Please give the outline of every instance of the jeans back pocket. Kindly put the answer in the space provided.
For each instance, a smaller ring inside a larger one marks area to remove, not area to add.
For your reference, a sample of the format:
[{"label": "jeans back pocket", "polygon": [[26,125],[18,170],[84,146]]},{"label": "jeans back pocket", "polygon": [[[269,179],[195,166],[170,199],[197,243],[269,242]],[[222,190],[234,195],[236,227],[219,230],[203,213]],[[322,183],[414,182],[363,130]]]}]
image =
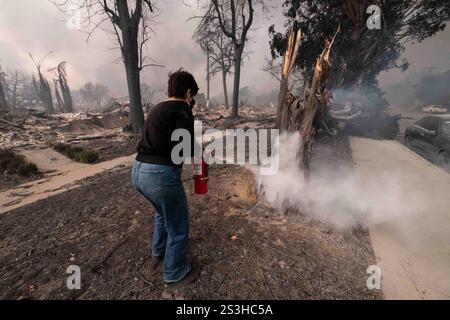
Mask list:
[{"label": "jeans back pocket", "polygon": [[139,172],[139,185],[141,190],[144,194],[148,198],[152,199],[160,195],[164,185],[163,180],[164,182],[164,171],[160,169],[142,169],[142,166]]}]

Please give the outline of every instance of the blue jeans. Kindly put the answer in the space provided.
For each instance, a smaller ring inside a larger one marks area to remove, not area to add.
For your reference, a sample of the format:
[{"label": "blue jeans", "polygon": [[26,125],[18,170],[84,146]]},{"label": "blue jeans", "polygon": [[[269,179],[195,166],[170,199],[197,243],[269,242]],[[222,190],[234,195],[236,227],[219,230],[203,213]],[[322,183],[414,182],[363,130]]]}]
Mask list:
[{"label": "blue jeans", "polygon": [[181,177],[182,168],[170,166],[143,163],[138,161],[134,161],[132,171],[132,183],[135,189],[147,198],[155,206],[155,215],[152,251],[152,256],[164,256],[164,281],[168,283],[181,281],[191,269],[191,266],[187,260],[189,229],[189,218],[187,198],[183,185]]}]

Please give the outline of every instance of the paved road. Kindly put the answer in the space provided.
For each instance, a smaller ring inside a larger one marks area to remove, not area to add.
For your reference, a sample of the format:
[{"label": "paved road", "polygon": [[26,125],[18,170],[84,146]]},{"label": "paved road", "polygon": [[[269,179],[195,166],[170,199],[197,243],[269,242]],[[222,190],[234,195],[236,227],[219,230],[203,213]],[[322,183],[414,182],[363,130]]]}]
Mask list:
[{"label": "paved road", "polygon": [[[399,209],[396,215],[370,226],[370,234],[373,248],[377,257],[382,274],[382,289],[386,299],[450,299],[450,175],[415,154],[395,141],[378,141],[366,139],[352,138],[351,145],[356,166],[356,175],[360,181],[378,184],[382,188],[392,182],[392,177],[395,177],[401,201],[398,205]],[[387,194],[385,199],[393,199]]]}]

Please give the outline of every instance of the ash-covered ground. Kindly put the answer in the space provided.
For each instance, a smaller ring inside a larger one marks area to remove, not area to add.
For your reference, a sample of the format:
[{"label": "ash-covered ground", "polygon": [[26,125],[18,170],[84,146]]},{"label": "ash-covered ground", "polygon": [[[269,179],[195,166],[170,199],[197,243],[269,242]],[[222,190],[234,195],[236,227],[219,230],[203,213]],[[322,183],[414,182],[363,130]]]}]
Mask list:
[{"label": "ash-covered ground", "polygon": [[[345,231],[338,231],[327,225],[314,221],[298,212],[276,212],[256,193],[253,173],[242,166],[215,165],[210,168],[209,193],[203,197],[193,194],[192,168],[185,165],[183,177],[188,198],[191,218],[190,258],[201,265],[202,273],[198,281],[185,288],[171,293],[165,292],[161,273],[149,278],[142,278],[150,252],[154,208],[142,196],[132,189],[130,181],[130,167],[121,167],[87,178],[81,182],[79,187],[10,211],[0,214],[0,297],[15,299],[224,299],[381,299],[381,291],[367,289],[367,268],[376,263],[367,230],[361,227]],[[315,147],[313,173],[320,173],[321,167],[352,168],[351,150],[346,138],[318,140]],[[204,119],[209,127],[273,127],[275,117],[273,110],[262,113],[247,109],[238,123],[229,123],[226,112],[202,112]],[[68,290],[66,284],[68,275],[66,271],[69,265],[78,265],[81,269],[81,290]],[[111,157],[133,153],[130,139],[114,152],[109,152]],[[104,140],[115,144],[116,136],[93,139],[100,149],[104,146]]]}]

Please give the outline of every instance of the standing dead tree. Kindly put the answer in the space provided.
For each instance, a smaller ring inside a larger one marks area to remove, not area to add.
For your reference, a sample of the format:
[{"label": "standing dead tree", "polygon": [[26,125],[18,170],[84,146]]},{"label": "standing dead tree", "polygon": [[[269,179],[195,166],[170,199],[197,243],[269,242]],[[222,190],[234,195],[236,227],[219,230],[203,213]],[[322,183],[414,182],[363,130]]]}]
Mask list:
[{"label": "standing dead tree", "polygon": [[280,85],[279,102],[277,113],[277,126],[281,131],[289,129],[290,120],[289,109],[287,104],[286,106],[286,100],[288,92],[289,81],[289,77],[293,69],[295,61],[297,56],[300,43],[301,36],[301,32],[300,30],[296,32],[291,31],[288,42],[288,46],[284,58],[284,63],[282,69],[280,81]]},{"label": "standing dead tree", "polygon": [[3,87],[1,80],[0,81],[0,108],[7,108],[7,103]]},{"label": "standing dead tree", "polygon": [[[0,82],[2,93],[4,96],[5,101],[3,103],[3,107],[9,108],[10,112],[14,112],[18,108],[28,105],[37,99],[31,76],[25,72],[20,70],[9,70],[6,72],[2,72],[0,69]],[[0,106],[2,105],[0,102]]]},{"label": "standing dead tree", "polygon": [[[224,35],[218,23],[218,19],[214,19],[215,9],[211,6],[206,8],[207,12],[202,18],[195,31],[193,36],[194,40],[198,43],[203,51],[207,53],[208,60],[208,65],[207,71],[208,75],[208,94],[209,92],[209,74],[213,75],[220,72],[222,75],[223,90],[225,107],[228,109],[229,105],[228,101],[227,76],[229,74],[234,63],[234,55],[233,44],[228,37]],[[209,93],[206,98],[209,100]],[[212,60],[211,65],[209,61]]]},{"label": "standing dead tree", "polygon": [[94,84],[89,82],[82,86],[79,90],[84,102],[90,104],[94,103],[96,106],[96,108],[101,108],[106,101],[110,99],[110,93],[108,88],[104,85],[98,83]]},{"label": "standing dead tree", "polygon": [[8,105],[6,97],[6,91],[4,87],[4,86],[6,83],[6,75],[2,70],[0,64],[0,109],[7,109],[8,107]]},{"label": "standing dead tree", "polygon": [[220,72],[222,75],[223,92],[224,96],[224,103],[227,110],[229,107],[228,96],[227,81],[227,77],[230,73],[234,63],[233,47],[221,32],[218,37],[212,40],[212,42],[217,49],[217,51],[213,51],[212,58],[213,61],[211,71],[213,75]]},{"label": "standing dead tree", "polygon": [[55,97],[56,99],[57,112],[64,113],[64,103],[60,92],[58,88],[58,80],[59,79],[55,78],[53,80]]},{"label": "standing dead tree", "polygon": [[44,57],[40,62],[36,62],[30,53],[30,56],[37,69],[38,79],[33,74],[32,80],[36,93],[40,100],[44,105],[48,113],[50,114],[54,113],[54,108],[52,95],[50,86],[48,81],[44,74],[42,73],[41,68],[43,62],[48,55]]},{"label": "standing dead tree", "polygon": [[207,89],[207,93],[206,97],[207,101],[206,105],[209,106],[210,96],[210,80],[211,76],[210,67],[210,56],[212,49],[210,46],[209,39],[206,37],[202,38],[200,38],[196,40],[203,52],[206,53],[206,60],[207,64],[206,73]]},{"label": "standing dead tree", "polygon": [[73,106],[73,102],[70,90],[67,79],[66,62],[60,62],[57,67],[50,70],[49,71],[54,73],[54,77],[53,82],[54,80],[55,94],[56,98],[58,107],[62,113],[63,112],[70,113],[74,111]]},{"label": "standing dead tree", "polygon": [[238,118],[240,79],[243,54],[248,32],[253,22],[254,13],[253,4],[253,0],[227,0],[229,1],[212,0],[206,15],[202,19],[205,24],[218,22],[220,29],[225,36],[229,38],[233,46],[234,76],[233,92],[232,113],[231,118]]},{"label": "standing dead tree", "polygon": [[27,81],[27,77],[25,73],[21,71],[17,70],[12,70],[7,72],[7,87],[9,87],[9,92],[6,94],[8,98],[10,110],[13,111],[18,105],[18,101],[21,88],[25,83]]},{"label": "standing dead tree", "polygon": [[313,143],[317,128],[319,125],[327,126],[324,120],[327,114],[331,98],[331,94],[326,88],[326,83],[329,76],[330,64],[330,56],[332,47],[339,30],[339,28],[333,38],[327,42],[323,51],[316,62],[313,75],[310,84],[305,88],[303,97],[295,97],[289,92],[288,85],[289,74],[292,70],[295,59],[297,55],[301,36],[299,32],[295,33],[291,30],[288,47],[286,51],[283,68],[282,79],[280,90],[280,104],[278,110],[278,121],[280,130],[291,132],[300,131],[301,146],[297,156],[300,166],[303,170],[306,179],[309,179],[310,171],[310,160]]},{"label": "standing dead tree", "polygon": [[144,108],[147,114],[154,106],[155,104],[155,101],[158,95],[165,96],[167,89],[163,87],[150,86],[150,85],[145,82],[141,84],[142,100],[143,100]]},{"label": "standing dead tree", "polygon": [[[144,123],[144,115],[141,96],[140,85],[140,72],[147,67],[161,66],[159,65],[147,62],[148,58],[146,55],[147,44],[150,39],[151,30],[150,23],[154,11],[151,0],[54,0],[53,2],[60,8],[65,8],[64,12],[73,12],[73,6],[82,15],[82,19],[81,25],[91,27],[88,32],[89,36],[99,29],[111,32],[114,36],[120,49],[126,73],[128,90],[131,108],[130,125],[133,132],[138,133],[142,131]],[[109,23],[109,27],[105,26],[105,23]]]}]

